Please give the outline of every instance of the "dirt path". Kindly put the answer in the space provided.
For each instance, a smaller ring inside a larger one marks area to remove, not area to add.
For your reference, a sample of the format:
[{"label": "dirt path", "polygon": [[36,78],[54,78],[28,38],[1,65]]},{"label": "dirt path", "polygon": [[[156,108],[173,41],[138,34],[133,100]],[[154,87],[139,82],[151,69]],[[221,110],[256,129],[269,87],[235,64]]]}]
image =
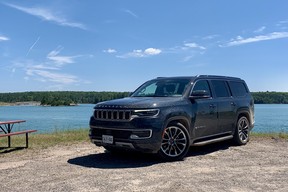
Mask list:
[{"label": "dirt path", "polygon": [[288,192],[288,142],[279,140],[254,138],[245,146],[237,147],[228,142],[201,147],[192,147],[185,161],[165,163],[161,162],[151,155],[134,153],[119,155],[113,155],[89,143],[84,143],[67,146],[49,148],[41,151],[29,150],[14,151],[6,154],[0,154],[0,191],[85,191],[156,191],[233,191],[279,191]]}]

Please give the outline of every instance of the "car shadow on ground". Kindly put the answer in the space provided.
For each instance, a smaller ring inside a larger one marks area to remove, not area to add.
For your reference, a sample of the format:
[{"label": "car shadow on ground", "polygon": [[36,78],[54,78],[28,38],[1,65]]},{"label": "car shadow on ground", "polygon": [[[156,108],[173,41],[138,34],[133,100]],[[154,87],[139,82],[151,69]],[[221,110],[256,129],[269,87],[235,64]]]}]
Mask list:
[{"label": "car shadow on ground", "polygon": [[[66,161],[70,164],[85,167],[92,168],[111,169],[134,168],[144,167],[151,166],[155,164],[163,163],[167,163],[154,154],[149,154],[134,152],[112,153],[106,150],[104,153],[92,154],[87,155],[73,158]],[[215,152],[221,150],[226,150],[233,145],[229,140],[224,142],[216,143],[204,146],[195,147],[191,147],[185,159],[188,158],[200,156]]]}]

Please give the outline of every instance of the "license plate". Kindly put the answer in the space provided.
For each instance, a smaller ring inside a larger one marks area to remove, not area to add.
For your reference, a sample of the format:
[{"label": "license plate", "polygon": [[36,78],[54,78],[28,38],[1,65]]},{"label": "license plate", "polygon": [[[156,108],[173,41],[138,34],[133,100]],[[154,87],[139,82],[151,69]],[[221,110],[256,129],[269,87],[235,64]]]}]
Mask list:
[{"label": "license plate", "polygon": [[108,144],[113,144],[113,136],[109,135],[102,135],[102,142]]}]

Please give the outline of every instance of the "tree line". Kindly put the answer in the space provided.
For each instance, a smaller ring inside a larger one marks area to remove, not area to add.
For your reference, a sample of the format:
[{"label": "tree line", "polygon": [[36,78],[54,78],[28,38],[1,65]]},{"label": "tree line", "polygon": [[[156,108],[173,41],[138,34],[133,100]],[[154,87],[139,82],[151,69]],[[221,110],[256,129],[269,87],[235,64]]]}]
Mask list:
[{"label": "tree line", "polygon": [[29,92],[7,93],[0,93],[0,102],[9,103],[24,102],[31,101],[40,102],[42,106],[43,105],[59,106],[64,105],[68,105],[88,103],[95,104],[99,102],[114,99],[121,98],[125,97],[129,95],[129,92],[88,92],[66,91],[53,91],[51,92]]},{"label": "tree line", "polygon": [[253,97],[254,99],[254,103],[259,104],[288,104],[288,92],[270,92],[266,91],[268,92],[252,92]]},{"label": "tree line", "polygon": [[[32,101],[39,102],[43,105],[50,105],[55,106],[64,105],[79,104],[88,103],[95,104],[99,102],[108,100],[121,98],[129,96],[129,92],[88,92],[66,91],[53,91],[51,92],[30,92],[8,93],[0,93],[0,102],[9,103]],[[252,92],[255,104],[288,104],[288,92],[270,92]]]}]

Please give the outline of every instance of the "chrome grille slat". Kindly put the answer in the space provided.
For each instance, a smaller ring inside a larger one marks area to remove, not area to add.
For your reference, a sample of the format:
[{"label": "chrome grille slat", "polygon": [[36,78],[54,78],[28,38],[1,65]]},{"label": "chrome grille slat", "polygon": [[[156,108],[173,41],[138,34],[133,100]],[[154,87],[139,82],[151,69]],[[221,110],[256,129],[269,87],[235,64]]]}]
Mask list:
[{"label": "chrome grille slat", "polygon": [[102,109],[96,109],[94,112],[94,118],[100,120],[106,120],[123,121],[129,121],[131,118],[131,110],[120,110]]}]

